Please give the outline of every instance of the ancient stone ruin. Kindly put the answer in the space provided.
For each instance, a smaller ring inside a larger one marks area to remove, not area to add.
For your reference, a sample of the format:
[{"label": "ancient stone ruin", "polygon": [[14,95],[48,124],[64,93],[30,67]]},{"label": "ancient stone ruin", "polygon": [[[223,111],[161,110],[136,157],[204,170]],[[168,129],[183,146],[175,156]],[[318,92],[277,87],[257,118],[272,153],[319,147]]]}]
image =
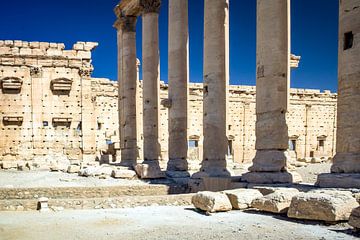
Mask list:
[{"label": "ancient stone ruin", "polygon": [[[356,229],[360,228],[359,198],[360,180],[360,36],[360,0],[341,0],[339,6],[338,93],[308,89],[290,89],[290,68],[301,68],[301,58],[291,53],[290,0],[257,0],[256,86],[229,86],[229,0],[204,0],[204,83],[189,83],[188,0],[169,0],[168,68],[169,76],[166,85],[160,77],[159,22],[160,0],[123,0],[115,7],[118,55],[118,81],[91,77],[93,69],[91,53],[99,44],[92,42],[77,42],[69,51],[62,43],[33,42],[6,40],[0,42],[0,164],[2,169],[34,170],[45,169],[103,178],[139,179],[156,185],[128,187],[92,188],[85,191],[81,187],[54,192],[47,189],[0,189],[0,200],[13,199],[32,199],[32,202],[18,203],[0,202],[0,210],[33,210],[35,202],[30,195],[36,195],[42,210],[54,207],[71,208],[122,207],[125,201],[143,204],[147,201],[136,197],[148,194],[153,196],[186,193],[163,198],[152,198],[152,201],[179,201],[181,205],[192,204],[208,214],[236,209],[251,209],[285,215],[290,218],[331,222],[348,221]],[[331,173],[319,173],[315,184],[297,184],[301,181],[293,167],[305,162],[332,162]],[[142,17],[142,63],[136,57],[136,25],[138,17]],[[249,163],[249,169],[239,175],[236,170]],[[99,202],[99,198],[115,198],[109,202]],[[65,197],[78,200],[77,206],[69,200]],[[140,67],[143,78],[139,78]]]}]

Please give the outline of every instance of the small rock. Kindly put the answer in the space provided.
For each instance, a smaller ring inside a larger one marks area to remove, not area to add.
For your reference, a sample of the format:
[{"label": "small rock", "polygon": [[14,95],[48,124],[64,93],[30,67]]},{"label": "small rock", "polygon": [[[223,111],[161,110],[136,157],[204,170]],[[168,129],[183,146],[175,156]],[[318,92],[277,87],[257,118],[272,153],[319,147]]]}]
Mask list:
[{"label": "small rock", "polygon": [[314,220],[318,220],[330,222],[342,221],[343,220],[348,220],[352,210],[359,205],[354,197],[352,196],[352,192],[340,191],[320,190],[317,190],[306,193],[299,194],[293,198],[288,212],[288,217],[292,218]]},{"label": "small rock", "polygon": [[288,189],[284,189],[278,190],[273,193],[267,195],[260,198],[258,198],[252,201],[251,207],[255,208],[261,211],[276,213],[285,213],[288,211],[292,198],[300,192],[296,189],[290,188]]},{"label": "small rock", "polygon": [[301,162],[297,161],[293,164],[297,167],[303,167],[307,166],[307,163],[305,162]]},{"label": "small rock", "polygon": [[349,221],[349,225],[350,225],[357,229],[360,229],[360,207],[356,207],[358,208],[353,209],[350,216]]},{"label": "small rock", "polygon": [[221,192],[211,192],[205,191],[203,192],[199,192],[195,195],[192,198],[192,203],[195,207],[204,211],[213,213],[214,212],[219,212],[228,211],[232,210],[232,206],[230,201],[226,194]]},{"label": "small rock", "polygon": [[78,173],[80,170],[80,166],[76,165],[72,165],[68,166],[67,172],[70,173]]},{"label": "small rock", "polygon": [[45,197],[42,197],[38,199],[38,210],[41,212],[45,212],[49,211],[48,203],[49,199]]},{"label": "small rock", "polygon": [[16,161],[3,161],[2,164],[1,163],[3,169],[17,169],[18,167],[18,165]]},{"label": "small rock", "polygon": [[232,190],[224,191],[224,192],[228,197],[232,205],[233,209],[245,209],[250,207],[253,200],[257,198],[261,198],[263,196],[258,190],[254,189],[234,189],[236,190]]},{"label": "small rock", "polygon": [[135,176],[137,176],[135,171],[131,170],[120,169],[117,169],[113,170],[111,175],[113,178],[124,179],[133,179],[137,177]]}]

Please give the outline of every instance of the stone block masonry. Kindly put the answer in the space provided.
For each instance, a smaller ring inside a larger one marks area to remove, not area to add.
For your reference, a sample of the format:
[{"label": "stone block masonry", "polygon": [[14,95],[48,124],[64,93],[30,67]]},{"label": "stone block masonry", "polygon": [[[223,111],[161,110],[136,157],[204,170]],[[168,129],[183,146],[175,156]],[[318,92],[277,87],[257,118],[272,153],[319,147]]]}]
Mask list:
[{"label": "stone block masonry", "polygon": [[[120,153],[118,109],[118,83],[107,79],[92,78],[91,50],[96,47],[96,43],[77,42],[71,50],[65,50],[63,43],[55,43],[12,41],[0,41],[0,165],[4,168],[23,168],[26,164],[48,168],[55,163],[73,163],[78,164],[82,161],[93,162],[97,159],[103,162],[118,160],[115,155]],[[299,89],[291,89],[287,119],[291,149],[290,153],[298,158],[313,157],[332,157],[335,151],[336,101],[337,95],[326,91]],[[228,140],[228,158],[238,163],[249,163],[255,157],[255,109],[256,91],[254,86],[229,86],[229,93],[227,134]],[[188,102],[188,159],[198,162],[203,158],[203,84],[190,83]],[[168,123],[169,109],[167,105],[168,95],[168,85],[160,83],[160,114],[159,137],[161,149],[161,166],[165,167],[168,157]],[[140,103],[142,98],[142,84],[140,80],[138,97]]]}]

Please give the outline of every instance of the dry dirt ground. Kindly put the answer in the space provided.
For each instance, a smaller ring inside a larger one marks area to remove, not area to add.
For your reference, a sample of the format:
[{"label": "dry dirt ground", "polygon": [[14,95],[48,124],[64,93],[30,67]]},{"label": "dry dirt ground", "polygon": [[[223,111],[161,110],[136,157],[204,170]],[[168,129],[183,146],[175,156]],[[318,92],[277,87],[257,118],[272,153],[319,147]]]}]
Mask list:
[{"label": "dry dirt ground", "polygon": [[213,240],[224,239],[228,240],[251,239],[298,239],[358,239],[359,235],[352,231],[347,224],[328,226],[315,222],[290,221],[282,216],[268,215],[250,212],[233,211],[225,213],[219,213],[207,216],[197,212],[191,207],[165,207],[154,206],[129,209],[95,210],[83,210],[41,213],[35,212],[0,212],[0,240],[14,239],[19,240],[27,239],[46,240],[98,239],[122,239],[126,240],[137,239],[155,240],[162,239],[172,239],[177,240],[188,239],[201,240],[199,239]]}]

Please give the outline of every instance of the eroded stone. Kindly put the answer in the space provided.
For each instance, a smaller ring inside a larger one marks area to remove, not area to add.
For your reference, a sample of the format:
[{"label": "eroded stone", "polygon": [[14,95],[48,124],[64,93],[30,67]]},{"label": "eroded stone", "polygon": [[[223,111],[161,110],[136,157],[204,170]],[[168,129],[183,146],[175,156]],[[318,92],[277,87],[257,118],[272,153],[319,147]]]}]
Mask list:
[{"label": "eroded stone", "polygon": [[203,191],[205,192],[200,192],[193,196],[192,199],[192,203],[195,207],[204,211],[213,213],[214,212],[219,212],[228,211],[232,210],[232,205],[229,199],[225,193],[219,192],[215,192]]},{"label": "eroded stone", "polygon": [[234,189],[236,190],[232,190],[224,191],[224,192],[228,197],[232,205],[233,209],[245,209],[250,207],[253,200],[259,198],[263,196],[258,190],[254,189]]},{"label": "eroded stone", "polygon": [[353,196],[351,192],[339,191],[323,191],[313,191],[306,193],[301,193],[293,197],[288,213],[288,217],[292,218],[314,220],[318,220],[330,222],[334,222],[339,221],[348,220],[350,215],[351,211],[359,205],[356,200]]}]

